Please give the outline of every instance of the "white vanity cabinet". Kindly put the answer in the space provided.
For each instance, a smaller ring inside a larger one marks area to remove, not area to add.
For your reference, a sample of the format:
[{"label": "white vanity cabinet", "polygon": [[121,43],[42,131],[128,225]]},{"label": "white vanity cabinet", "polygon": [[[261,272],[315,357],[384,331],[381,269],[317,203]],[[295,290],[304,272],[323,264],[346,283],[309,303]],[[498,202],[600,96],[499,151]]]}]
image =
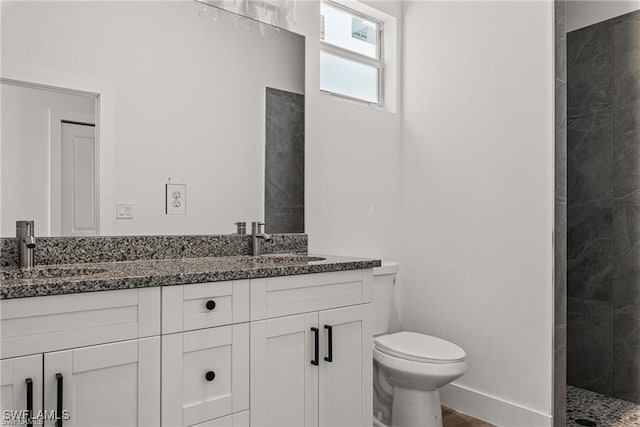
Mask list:
[{"label": "white vanity cabinet", "polygon": [[[251,424],[257,426],[343,426],[372,425],[372,341],[370,304],[371,298],[371,270],[352,271],[262,279],[251,287]],[[277,316],[282,316],[253,321],[254,318]]]},{"label": "white vanity cabinet", "polygon": [[238,414],[249,409],[249,280],[239,280],[163,287],[162,294],[162,426],[181,426],[206,425],[225,416],[231,416],[227,425],[248,426],[248,413],[242,417]]},{"label": "white vanity cabinet", "polygon": [[[158,426],[160,422],[160,337],[151,337],[142,339],[118,342],[44,354],[44,398],[45,408],[51,413],[56,410],[67,410],[71,417],[63,422],[64,427],[115,426]],[[44,424],[54,426],[54,422]]]},{"label": "white vanity cabinet", "polygon": [[[0,347],[2,375],[1,402],[2,410],[19,411],[31,409],[35,417],[41,415],[48,426],[57,425],[50,417],[58,414],[63,416],[62,426],[158,426],[160,420],[160,288],[149,288],[4,300],[0,302]],[[70,417],[66,420],[62,410],[68,411]]]},{"label": "white vanity cabinet", "polygon": [[[323,426],[372,426],[372,351],[371,328],[372,270],[368,269],[267,278],[0,300],[0,409],[17,411],[29,409],[49,417],[58,410],[68,411],[69,419],[63,419],[62,426],[195,426],[202,427]],[[44,425],[55,426],[55,421],[49,420]]]},{"label": "white vanity cabinet", "polygon": [[160,337],[147,338],[8,359],[0,361],[2,373],[2,410],[31,410],[34,417],[41,413],[46,425],[53,426],[57,424],[50,417],[68,410],[69,419],[63,415],[63,426],[156,426],[160,424]]},{"label": "white vanity cabinet", "polygon": [[163,425],[172,426],[192,426],[249,409],[249,323],[211,328],[162,336],[162,415]]},{"label": "white vanity cabinet", "polygon": [[[42,410],[42,392],[43,388],[42,377],[42,371],[43,363],[42,354],[0,360],[0,407],[3,411],[7,410],[20,411],[29,409],[36,413]],[[4,411],[1,416],[5,417]]]}]

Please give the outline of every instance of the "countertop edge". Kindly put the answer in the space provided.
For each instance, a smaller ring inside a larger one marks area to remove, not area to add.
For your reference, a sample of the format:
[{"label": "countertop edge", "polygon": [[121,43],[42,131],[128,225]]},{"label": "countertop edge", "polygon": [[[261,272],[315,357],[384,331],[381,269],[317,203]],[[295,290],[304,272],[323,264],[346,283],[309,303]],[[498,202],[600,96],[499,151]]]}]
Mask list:
[{"label": "countertop edge", "polygon": [[253,269],[224,270],[200,272],[192,272],[161,275],[150,275],[59,281],[52,283],[28,283],[6,286],[0,286],[0,300],[5,300],[60,295],[157,287],[227,281],[289,276],[357,270],[369,269],[381,266],[381,260],[371,259],[338,259],[341,257],[331,257],[332,259],[327,262],[315,264],[282,266],[275,266]]}]

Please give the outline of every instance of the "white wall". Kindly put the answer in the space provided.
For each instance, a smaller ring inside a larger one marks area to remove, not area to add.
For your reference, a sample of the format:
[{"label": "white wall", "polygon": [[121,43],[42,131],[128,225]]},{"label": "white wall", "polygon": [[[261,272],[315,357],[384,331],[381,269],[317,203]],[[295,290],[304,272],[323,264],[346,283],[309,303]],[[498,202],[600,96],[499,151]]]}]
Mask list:
[{"label": "white wall", "polygon": [[0,148],[2,155],[1,171],[2,181],[5,185],[0,193],[2,210],[0,236],[7,237],[15,236],[15,220],[35,219],[37,235],[48,236],[50,231],[50,180],[49,173],[51,164],[50,151],[50,109],[95,115],[95,98],[91,97],[26,87],[3,83],[0,87],[2,121],[1,134],[2,144]]},{"label": "white wall", "polygon": [[640,9],[640,0],[617,1],[615,0],[593,0],[583,1],[573,0],[567,2],[567,32],[571,31],[622,15]]},{"label": "white wall", "polygon": [[552,407],[552,285],[554,77],[553,72],[553,2],[471,2],[405,2],[404,39],[401,246],[402,295],[401,312],[405,329],[436,335],[457,343],[467,351],[469,371],[441,394],[444,403],[493,423],[508,426],[550,426]]},{"label": "white wall", "polygon": [[[304,39],[284,32],[261,37],[256,26],[249,30],[240,25],[232,25],[228,15],[215,22],[198,17],[199,6],[194,2],[160,2],[2,2],[2,67],[24,67],[63,76],[75,76],[107,83],[112,87],[115,113],[114,141],[102,142],[113,145],[113,164],[108,174],[113,194],[110,203],[101,203],[101,234],[204,234],[233,232],[236,220],[255,220],[263,216],[264,136],[264,87],[269,86],[300,93],[304,91]],[[164,185],[169,179],[187,184],[187,216],[164,215]],[[134,220],[115,220],[115,201],[134,203]]]},{"label": "white wall", "polygon": [[[318,27],[319,3],[315,1],[298,1],[298,17],[307,16],[307,21],[299,23],[291,29],[300,32],[306,36],[306,194],[306,230],[310,237],[310,251],[316,253],[326,253],[394,259],[398,256],[397,250],[399,211],[401,114],[340,100],[319,92],[319,36]],[[401,21],[402,3],[397,1],[371,1],[369,5]],[[385,46],[390,49],[397,46]]]}]

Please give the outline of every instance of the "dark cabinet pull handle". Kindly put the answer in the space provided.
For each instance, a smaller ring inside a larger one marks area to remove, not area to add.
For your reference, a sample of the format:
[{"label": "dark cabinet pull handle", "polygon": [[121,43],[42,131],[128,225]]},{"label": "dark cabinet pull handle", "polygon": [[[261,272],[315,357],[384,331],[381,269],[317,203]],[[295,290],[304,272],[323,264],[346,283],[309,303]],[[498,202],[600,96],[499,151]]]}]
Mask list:
[{"label": "dark cabinet pull handle", "polygon": [[215,375],[216,376],[214,371],[208,371],[205,375],[205,379],[208,381],[213,381],[215,379]]},{"label": "dark cabinet pull handle", "polygon": [[56,422],[56,427],[63,427],[63,419],[62,415],[63,411],[63,375],[60,373],[56,373],[55,377],[57,382],[57,399]]},{"label": "dark cabinet pull handle", "polygon": [[332,326],[326,325],[323,327],[327,330],[328,338],[328,355],[324,357],[324,360],[328,362],[333,362],[332,338]]},{"label": "dark cabinet pull handle", "polygon": [[312,365],[317,366],[319,365],[319,329],[311,326],[311,330],[314,334],[314,359],[310,361]]},{"label": "dark cabinet pull handle", "polygon": [[216,305],[215,301],[213,300],[208,300],[206,303],[206,309],[210,311],[215,309]]},{"label": "dark cabinet pull handle", "polygon": [[33,422],[32,418],[33,412],[33,383],[32,378],[28,378],[25,380],[27,389],[27,395],[26,397],[27,403],[26,407],[27,411],[27,427],[33,427]]}]

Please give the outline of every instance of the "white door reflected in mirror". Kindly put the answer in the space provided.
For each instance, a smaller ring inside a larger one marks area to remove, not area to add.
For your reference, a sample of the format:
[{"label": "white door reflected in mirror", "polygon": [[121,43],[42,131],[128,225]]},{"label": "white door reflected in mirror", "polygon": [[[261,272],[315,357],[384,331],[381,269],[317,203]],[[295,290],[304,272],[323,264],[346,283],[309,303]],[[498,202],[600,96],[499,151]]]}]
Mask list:
[{"label": "white door reflected in mirror", "polygon": [[1,235],[8,237],[15,234],[15,221],[22,218],[32,218],[38,226],[38,236],[83,236],[99,234],[99,213],[98,141],[95,130],[97,98],[92,95],[12,81],[3,81],[0,86],[2,91],[1,131],[2,143],[1,171],[3,184],[1,193],[2,211]]},{"label": "white door reflected in mirror", "polygon": [[68,236],[97,235],[96,185],[95,148],[95,125],[83,123],[62,122],[61,167],[60,194],[61,200],[60,204],[61,210],[61,235]]}]

